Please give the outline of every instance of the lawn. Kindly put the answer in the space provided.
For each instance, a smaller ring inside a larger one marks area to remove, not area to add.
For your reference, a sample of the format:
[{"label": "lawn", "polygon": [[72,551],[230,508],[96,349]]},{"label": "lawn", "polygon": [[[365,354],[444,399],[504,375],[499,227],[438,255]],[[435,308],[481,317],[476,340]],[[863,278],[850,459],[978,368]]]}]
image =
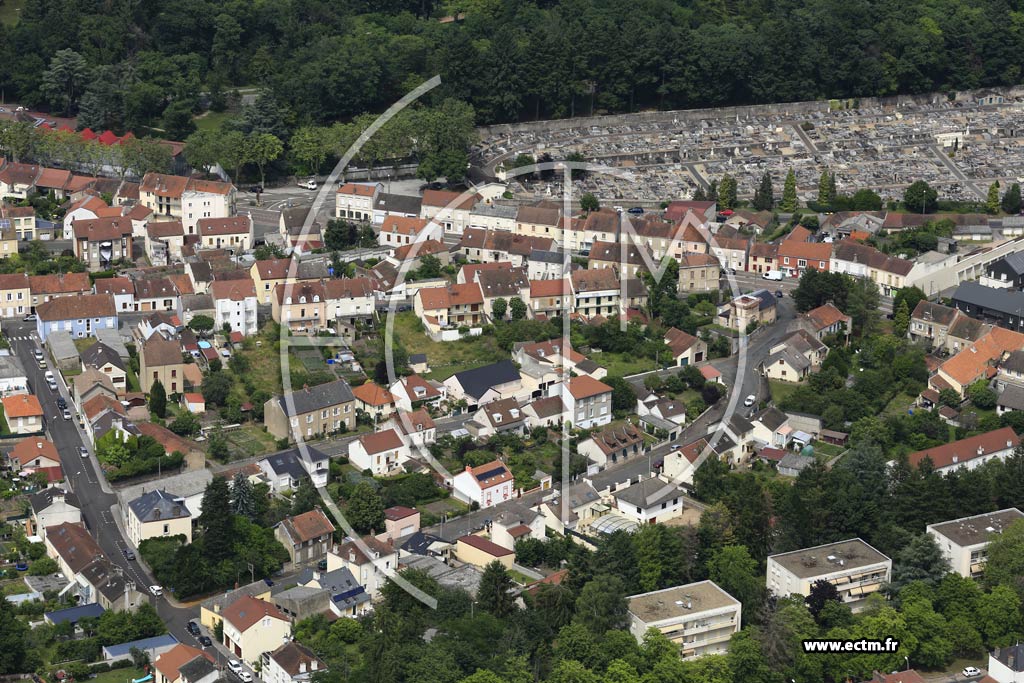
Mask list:
[{"label": "lawn", "polygon": [[96,674],[94,678],[89,679],[89,683],[125,683],[135,679],[141,678],[146,675],[142,670],[137,669],[130,667],[126,667]]},{"label": "lawn", "polygon": [[913,408],[916,397],[900,392],[895,395],[891,401],[887,404],[880,417],[884,418],[895,415],[905,414],[908,410]]},{"label": "lawn", "polygon": [[777,405],[802,385],[795,383],[791,383],[774,380],[769,380],[769,387],[773,403]]},{"label": "lawn", "polygon": [[603,351],[592,355],[592,359],[601,366],[606,368],[608,376],[622,377],[657,370],[654,359],[621,353]]},{"label": "lawn", "polygon": [[12,26],[18,23],[26,0],[0,0],[0,23],[8,26]]},{"label": "lawn", "polygon": [[273,452],[277,450],[276,439],[271,435],[263,430],[261,425],[247,424],[236,430],[223,434],[228,442],[232,460],[241,459]]},{"label": "lawn", "polygon": [[234,115],[229,112],[215,112],[209,111],[193,120],[198,131],[218,131],[224,122]]},{"label": "lawn", "polygon": [[[424,332],[421,322],[413,311],[395,314],[394,329],[395,340],[409,353],[425,353],[432,371],[426,377],[440,381],[460,371],[508,359],[509,355],[498,347],[495,337],[491,336],[472,337],[452,342],[435,342]],[[377,354],[372,363],[364,362],[364,366],[369,371],[380,357],[382,349],[376,348]]]}]

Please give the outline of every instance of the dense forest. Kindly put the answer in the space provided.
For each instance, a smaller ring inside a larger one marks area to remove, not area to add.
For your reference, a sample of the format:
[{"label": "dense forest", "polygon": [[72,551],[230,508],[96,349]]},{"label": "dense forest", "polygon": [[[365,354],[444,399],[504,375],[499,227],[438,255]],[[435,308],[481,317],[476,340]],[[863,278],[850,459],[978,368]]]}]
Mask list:
[{"label": "dense forest", "polygon": [[361,113],[381,111],[426,78],[440,73],[444,84],[431,95],[434,105],[449,97],[471,104],[478,124],[654,108],[683,108],[833,97],[886,95],[1011,84],[1020,81],[1024,38],[1024,11],[1019,0],[873,2],[869,0],[540,0],[534,3],[520,0],[273,0],[27,0],[15,27],[0,27],[0,78],[4,101],[49,109],[54,113],[77,113],[80,108],[122,130],[179,122],[209,101],[216,107],[236,88],[268,89],[282,108],[288,129],[349,119]]}]

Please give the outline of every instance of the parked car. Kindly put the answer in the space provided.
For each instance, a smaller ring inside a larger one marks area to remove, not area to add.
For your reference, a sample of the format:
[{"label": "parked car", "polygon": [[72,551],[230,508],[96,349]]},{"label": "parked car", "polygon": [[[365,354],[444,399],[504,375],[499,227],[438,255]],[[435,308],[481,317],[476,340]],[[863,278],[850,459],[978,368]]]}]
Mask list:
[{"label": "parked car", "polygon": [[28,322],[33,322],[37,320],[37,316],[34,314],[29,314],[23,318],[23,321]]},{"label": "parked car", "polygon": [[770,270],[763,273],[762,277],[766,280],[777,281],[782,281],[784,276],[782,272],[777,270]]},{"label": "parked car", "polygon": [[212,640],[208,636],[202,635],[197,638],[197,639],[201,646],[205,648],[212,646]]},{"label": "parked car", "polygon": [[199,637],[201,635],[200,626],[194,621],[189,621],[187,624],[187,629],[191,635]]},{"label": "parked car", "polygon": [[645,210],[641,207],[630,207],[632,208],[628,209],[628,213],[635,214],[643,214]]},{"label": "parked car", "polygon": [[136,558],[134,552],[129,548],[123,549],[123,553],[126,559],[133,562]]},{"label": "parked car", "polygon": [[44,355],[42,351],[39,349],[35,349],[33,353],[34,356],[37,361],[41,361],[44,359]]},{"label": "parked car", "polygon": [[317,190],[317,182],[313,179],[308,179],[310,180],[300,181],[298,184],[299,187],[304,189],[311,190]]},{"label": "parked car", "polygon": [[58,396],[57,400],[57,404],[58,408],[62,410],[68,407],[66,401],[62,396]]},{"label": "parked car", "polygon": [[241,663],[237,660],[232,659],[228,661],[227,666],[229,670],[237,674],[243,670]]},{"label": "parked car", "polygon": [[69,421],[72,419],[72,415],[70,411],[66,408],[63,411],[63,419]]},{"label": "parked car", "polygon": [[162,587],[158,585],[153,585],[148,587],[151,594],[158,597],[162,595]]},{"label": "parked car", "polygon": [[83,458],[88,458],[89,456],[89,452],[87,448],[83,446],[80,446],[78,450],[79,450],[80,456]]},{"label": "parked car", "polygon": [[748,395],[744,401],[744,406],[749,407],[753,406],[757,400],[755,395]]},{"label": "parked car", "polygon": [[252,683],[253,679],[252,674],[246,671],[241,671],[236,674],[239,679],[245,683]]},{"label": "parked car", "polygon": [[966,677],[970,677],[982,675],[979,668],[972,666],[967,666],[962,670],[962,674]]}]

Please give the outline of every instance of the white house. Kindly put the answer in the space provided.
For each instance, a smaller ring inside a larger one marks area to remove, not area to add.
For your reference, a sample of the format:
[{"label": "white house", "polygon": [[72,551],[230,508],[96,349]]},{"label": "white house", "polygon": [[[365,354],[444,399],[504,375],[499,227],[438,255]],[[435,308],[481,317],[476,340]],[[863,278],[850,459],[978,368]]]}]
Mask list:
[{"label": "white house", "polygon": [[453,493],[455,497],[469,504],[476,503],[482,508],[489,507],[510,499],[513,494],[514,481],[512,473],[503,462],[496,460],[474,468],[467,466],[465,470],[454,477],[453,486]]},{"label": "white house", "polygon": [[332,572],[339,569],[348,569],[359,583],[374,600],[379,596],[381,587],[397,569],[397,553],[391,545],[382,542],[371,536],[365,536],[359,541],[350,538],[336,549],[329,553],[327,559],[327,571]]},{"label": "white house", "polygon": [[239,332],[245,337],[256,333],[258,329],[257,316],[257,298],[254,284],[251,279],[215,280],[209,288],[214,305],[215,315],[215,329],[220,330],[226,324],[230,325],[230,330]]},{"label": "white house", "polygon": [[348,452],[349,462],[360,470],[370,470],[375,475],[387,475],[404,462],[410,458],[409,448],[395,429],[387,429],[379,432],[360,435],[356,440],[350,443]]},{"label": "white house", "polygon": [[648,478],[614,493],[616,508],[622,515],[641,524],[662,522],[681,516],[683,509],[683,492],[678,486],[658,478]]},{"label": "white house", "polygon": [[325,669],[326,665],[313,651],[295,641],[290,641],[282,645],[276,650],[267,656],[266,663],[261,671],[261,677],[265,683],[309,683],[314,674]]}]

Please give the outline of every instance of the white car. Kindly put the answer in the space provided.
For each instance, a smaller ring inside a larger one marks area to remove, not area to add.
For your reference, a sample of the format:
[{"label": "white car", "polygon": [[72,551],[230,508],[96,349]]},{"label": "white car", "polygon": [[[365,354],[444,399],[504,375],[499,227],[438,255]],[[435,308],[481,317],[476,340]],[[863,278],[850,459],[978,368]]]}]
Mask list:
[{"label": "white car", "polygon": [[162,595],[162,587],[158,585],[152,585],[154,586],[149,586],[149,590],[151,594],[158,597]]},{"label": "white car", "polygon": [[37,349],[35,350],[34,351],[34,356],[37,361],[39,361],[43,360],[44,356],[43,352],[41,350]]},{"label": "white car", "polygon": [[982,673],[980,669],[976,667],[972,666],[967,666],[962,670],[962,674],[966,677],[978,676]]},{"label": "white car", "polygon": [[228,669],[237,674],[243,671],[241,663],[237,660],[232,660],[228,661],[227,665]]},{"label": "white car", "polygon": [[239,679],[245,683],[252,683],[253,679],[252,674],[246,671],[240,671],[236,673],[236,674]]},{"label": "white car", "polygon": [[755,395],[748,395],[744,401],[744,406],[749,407],[753,406],[757,400]]},{"label": "white car", "polygon": [[80,446],[79,449],[80,456],[83,458],[88,458],[90,454],[87,448],[83,446]]},{"label": "white car", "polygon": [[301,188],[309,190],[317,190],[317,184],[315,180],[309,179],[311,180],[302,181],[297,184]]}]

